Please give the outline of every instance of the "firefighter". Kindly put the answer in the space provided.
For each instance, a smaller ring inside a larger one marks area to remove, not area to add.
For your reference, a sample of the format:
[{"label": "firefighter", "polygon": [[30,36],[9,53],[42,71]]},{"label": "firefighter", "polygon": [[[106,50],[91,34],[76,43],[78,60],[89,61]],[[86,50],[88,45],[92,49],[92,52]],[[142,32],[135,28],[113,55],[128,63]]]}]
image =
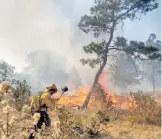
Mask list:
[{"label": "firefighter", "polygon": [[[51,121],[49,116],[47,112],[47,109],[52,107],[59,99],[57,97],[56,99],[52,98],[52,95],[57,93],[57,88],[55,84],[49,86],[47,86],[45,91],[41,93],[39,93],[41,94],[32,98],[31,107],[32,115],[37,114],[35,113],[39,113],[40,115],[40,117],[37,123],[37,124],[34,125],[34,131],[37,132],[39,128],[40,130],[43,124],[44,122],[46,126],[46,127],[50,127],[51,125]],[[29,137],[29,139],[32,139],[33,137],[33,132],[32,132]]]},{"label": "firefighter", "polygon": [[[52,107],[56,105],[56,103],[60,98],[56,97],[58,98],[52,98],[52,94],[53,95],[57,93],[57,88],[55,84],[49,86],[47,86],[45,91],[41,93],[39,93],[41,94],[32,98],[31,107],[31,111],[33,116],[35,113],[39,113],[40,115],[40,117],[37,123],[37,124],[34,125],[34,132],[37,132],[39,128],[40,130],[43,124],[44,122],[46,126],[46,127],[50,127],[51,125],[51,121],[49,116],[47,112],[48,108],[54,108]],[[62,88],[62,92],[64,93],[64,92],[68,91],[68,89],[66,86]],[[29,139],[33,139],[33,133],[32,131],[29,137]]]}]

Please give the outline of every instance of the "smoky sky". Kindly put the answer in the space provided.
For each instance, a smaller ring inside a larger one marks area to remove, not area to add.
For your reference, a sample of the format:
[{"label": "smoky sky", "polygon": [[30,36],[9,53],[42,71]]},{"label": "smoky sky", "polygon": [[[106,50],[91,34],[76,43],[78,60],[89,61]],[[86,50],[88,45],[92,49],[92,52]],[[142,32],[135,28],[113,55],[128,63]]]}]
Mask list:
[{"label": "smoky sky", "polygon": [[[23,0],[0,0],[0,51],[0,57],[10,64],[15,66],[19,76],[24,79],[27,79],[35,90],[39,89],[41,85],[42,89],[46,84],[55,82],[55,83],[60,85],[65,84],[69,77],[68,75],[70,70],[74,67],[79,74],[83,84],[88,84],[92,82],[94,78],[95,73],[97,69],[92,69],[87,66],[82,66],[79,60],[84,57],[88,57],[82,49],[84,45],[94,40],[93,36],[88,34],[83,33],[77,26],[80,20],[80,17],[85,14],[89,14],[89,8],[93,5],[94,1],[92,0]],[[150,33],[156,33],[158,40],[160,36],[160,8],[152,12],[143,17],[139,20],[133,22],[129,21],[126,21],[123,28],[124,32],[120,29],[116,32],[115,36],[121,35],[129,39],[144,41],[147,39]],[[32,57],[32,55],[36,55],[38,57],[30,63],[29,56]],[[41,71],[40,69],[37,65],[41,66]],[[143,30],[142,33],[138,31]]]},{"label": "smoky sky", "polygon": [[28,65],[24,70],[22,73],[17,73],[16,78],[21,80],[26,79],[29,84],[32,88],[33,91],[36,91],[45,88],[45,86],[49,85],[54,83],[55,84],[59,87],[63,86],[68,84],[69,80],[71,84],[74,85],[73,88],[74,90],[75,85],[82,85],[81,78],[79,78],[80,76],[76,68],[74,67],[72,67],[69,71],[67,68],[68,62],[67,64],[66,58],[55,53],[47,50],[40,50],[31,53],[27,55],[27,59]]}]

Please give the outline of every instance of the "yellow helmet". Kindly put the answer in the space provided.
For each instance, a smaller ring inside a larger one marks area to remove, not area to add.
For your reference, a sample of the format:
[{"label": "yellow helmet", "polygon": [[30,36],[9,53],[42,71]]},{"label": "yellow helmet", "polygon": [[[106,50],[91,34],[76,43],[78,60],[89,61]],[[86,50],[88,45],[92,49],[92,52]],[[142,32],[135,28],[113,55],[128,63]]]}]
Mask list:
[{"label": "yellow helmet", "polygon": [[54,84],[47,86],[46,89],[49,90],[53,90],[57,91],[57,88],[55,84]]}]

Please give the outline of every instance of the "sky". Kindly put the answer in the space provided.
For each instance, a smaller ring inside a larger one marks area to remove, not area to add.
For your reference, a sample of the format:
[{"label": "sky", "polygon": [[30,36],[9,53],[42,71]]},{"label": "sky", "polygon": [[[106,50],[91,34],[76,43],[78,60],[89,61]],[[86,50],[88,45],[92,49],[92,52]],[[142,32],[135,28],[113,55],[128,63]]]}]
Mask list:
[{"label": "sky", "polygon": [[[64,58],[66,62],[66,66],[65,70],[68,70],[72,67],[76,67],[79,72],[81,76],[85,77],[86,80],[91,80],[94,76],[95,70],[91,70],[90,68],[82,66],[78,59],[88,56],[82,51],[82,46],[88,43],[93,37],[83,33],[77,26],[82,15],[89,13],[89,9],[93,4],[93,0],[70,0],[68,1],[62,0],[0,0],[0,20],[1,18],[0,27],[0,59],[3,59],[10,64],[15,66],[17,72],[22,72],[28,64],[27,57],[30,53],[40,51],[47,50],[55,54],[60,56],[60,58]],[[125,37],[129,40],[133,40],[146,41],[150,33],[154,33],[157,35],[157,39],[161,39],[161,3],[160,7],[156,10],[147,14],[146,16],[142,16],[141,20],[131,21],[127,20],[124,25],[123,32],[119,29],[115,34],[116,36],[121,35]]]}]

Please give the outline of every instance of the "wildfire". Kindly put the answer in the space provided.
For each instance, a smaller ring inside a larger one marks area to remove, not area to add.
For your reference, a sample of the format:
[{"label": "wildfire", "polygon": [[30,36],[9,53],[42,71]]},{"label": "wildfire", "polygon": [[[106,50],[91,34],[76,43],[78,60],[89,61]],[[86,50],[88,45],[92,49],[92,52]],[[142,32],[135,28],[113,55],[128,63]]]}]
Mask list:
[{"label": "wildfire", "polygon": [[[127,109],[131,108],[135,106],[135,102],[134,98],[133,98],[129,96],[118,96],[114,94],[109,92],[105,86],[106,86],[107,73],[105,72],[103,73],[102,73],[99,79],[99,82],[104,92],[106,97],[106,101],[107,103],[111,101],[113,106],[119,109]],[[68,107],[82,106],[86,98],[86,97],[90,90],[92,86],[93,85],[89,85],[85,87],[79,87],[70,94],[74,94],[73,95],[63,96],[58,103],[58,104],[63,105],[70,106]],[[97,105],[94,99],[95,93],[94,93],[90,100],[89,105],[92,106]]]}]

